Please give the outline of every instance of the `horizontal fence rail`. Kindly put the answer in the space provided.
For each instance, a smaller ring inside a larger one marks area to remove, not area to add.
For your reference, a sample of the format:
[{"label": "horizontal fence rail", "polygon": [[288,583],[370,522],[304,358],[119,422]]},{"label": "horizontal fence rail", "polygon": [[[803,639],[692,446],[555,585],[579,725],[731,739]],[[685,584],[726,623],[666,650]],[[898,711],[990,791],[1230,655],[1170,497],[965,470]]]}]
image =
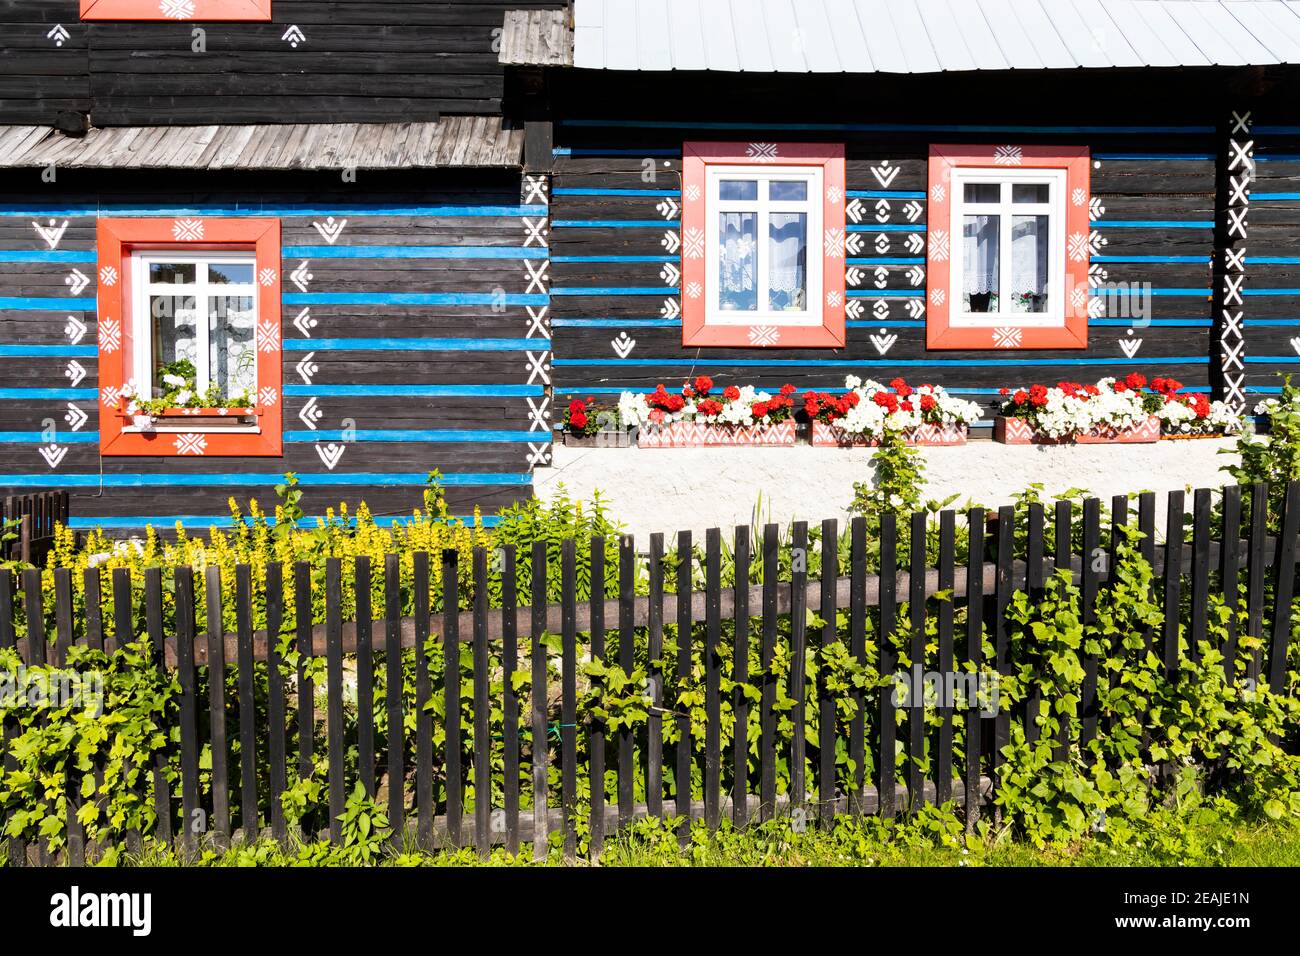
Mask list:
[{"label": "horizontal fence rail", "polygon": [[[1274,497],[1264,485],[1198,491],[1165,496],[1165,541],[1157,540],[1157,495],[984,509],[854,518],[842,534],[838,521],[722,532],[652,536],[641,554],[630,536],[459,551],[203,568],[101,568],[0,571],[0,643],[27,665],[77,666],[73,646],[111,653],[139,646],[142,664],[175,683],[165,736],[134,785],[155,814],[125,841],[134,849],[148,836],[192,848],[265,836],[284,841],[294,829],[340,842],[355,789],[387,813],[393,845],[504,847],[542,855],[553,838],[567,857],[599,853],[608,837],[637,818],[666,816],[740,825],[781,814],[823,823],[842,813],[893,816],[927,804],[955,803],[972,827],[987,807],[1013,727],[1036,741],[1052,704],[1037,688],[1013,707],[991,705],[978,694],[923,696],[919,684],[1008,677],[1034,654],[1016,635],[1011,607],[1020,593],[1032,603],[1069,582],[1087,627],[1126,560],[1143,559],[1164,622],[1143,635],[1173,681],[1183,658],[1216,641],[1228,676],[1283,688],[1292,626],[1300,482]],[[1064,755],[1107,730],[1098,710],[1099,658],[1087,655],[1077,719],[1060,720],[1055,746]],[[90,852],[78,821],[83,770],[64,773],[67,860],[81,864]],[[303,780],[320,784],[322,803],[291,822],[294,789]],[[45,842],[9,839],[10,862],[51,862]],[[13,717],[4,726],[5,768],[12,768]],[[1209,608],[1229,607],[1225,628],[1211,628]]]}]

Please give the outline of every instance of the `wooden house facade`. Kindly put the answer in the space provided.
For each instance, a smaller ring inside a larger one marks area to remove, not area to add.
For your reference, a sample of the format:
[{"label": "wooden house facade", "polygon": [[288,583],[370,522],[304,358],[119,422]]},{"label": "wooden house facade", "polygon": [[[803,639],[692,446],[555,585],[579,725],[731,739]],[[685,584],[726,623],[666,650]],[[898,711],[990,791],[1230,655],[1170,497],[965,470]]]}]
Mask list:
[{"label": "wooden house facade", "polygon": [[[309,3],[298,0],[18,0],[0,11],[0,495],[51,487],[71,491],[74,524],[115,528],[225,523],[228,497],[269,499],[283,472],[298,474],[308,516],[362,498],[377,515],[403,516],[419,503],[428,472],[439,470],[453,513],[491,512],[530,493],[533,468],[548,461],[555,407],[573,397],[615,398],[705,373],[719,383],[836,391],[847,375],[934,383],[991,407],[1001,387],[1129,374],[1163,375],[1248,409],[1300,360],[1295,241],[1300,124],[1295,104],[1300,14],[1287,4],[1249,0],[949,0],[629,0]],[[126,399],[188,348],[196,384],[248,389],[248,407],[139,417]],[[185,313],[184,334],[159,327],[156,301]]]}]

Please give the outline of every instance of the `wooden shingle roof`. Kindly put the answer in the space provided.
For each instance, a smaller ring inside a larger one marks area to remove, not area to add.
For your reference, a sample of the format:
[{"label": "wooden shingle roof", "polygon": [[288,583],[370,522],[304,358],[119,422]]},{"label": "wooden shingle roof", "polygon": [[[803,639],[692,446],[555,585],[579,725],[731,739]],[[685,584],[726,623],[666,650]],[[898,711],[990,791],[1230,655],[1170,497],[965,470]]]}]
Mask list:
[{"label": "wooden shingle roof", "polygon": [[342,124],[92,128],[83,136],[68,136],[51,127],[0,126],[0,168],[30,167],[83,168],[247,170],[390,169],[460,167],[520,167],[522,160],[524,129],[508,127],[499,116],[447,116],[436,122],[373,124]]}]

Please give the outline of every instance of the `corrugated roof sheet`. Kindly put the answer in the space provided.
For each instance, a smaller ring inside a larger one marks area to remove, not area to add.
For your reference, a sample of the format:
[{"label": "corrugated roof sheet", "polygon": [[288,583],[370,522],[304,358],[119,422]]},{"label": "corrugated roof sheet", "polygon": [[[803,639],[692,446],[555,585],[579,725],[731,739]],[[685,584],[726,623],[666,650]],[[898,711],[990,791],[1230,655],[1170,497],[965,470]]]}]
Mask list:
[{"label": "corrugated roof sheet", "polygon": [[989,70],[1300,64],[1300,0],[575,0],[573,66],[589,69],[782,72],[907,73]]},{"label": "corrugated roof sheet", "polygon": [[433,168],[446,167],[519,167],[522,162],[524,129],[506,127],[500,117],[454,116],[431,123],[258,125],[233,126],[92,128],[82,137],[69,136],[49,127],[18,126],[0,127],[0,167],[122,168],[145,169],[263,169],[272,170]]}]

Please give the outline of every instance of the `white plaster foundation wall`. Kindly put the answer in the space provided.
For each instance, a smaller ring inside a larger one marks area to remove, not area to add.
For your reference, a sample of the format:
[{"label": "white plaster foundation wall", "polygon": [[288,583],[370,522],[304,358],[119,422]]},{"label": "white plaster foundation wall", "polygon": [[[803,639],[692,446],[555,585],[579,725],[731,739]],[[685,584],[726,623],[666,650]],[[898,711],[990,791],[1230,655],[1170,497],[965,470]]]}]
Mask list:
[{"label": "white plaster foundation wall", "polygon": [[[599,489],[613,517],[642,542],[650,533],[689,530],[700,536],[706,528],[771,521],[784,525],[792,520],[845,519],[855,483],[871,476],[871,449],[827,449],[801,445],[790,448],[588,449],[556,444],[552,466],[535,470],[534,489],[543,502],[554,497],[561,482],[570,498],[586,501]],[[926,464],[926,498],[942,499],[954,493],[960,496],[952,507],[962,508],[968,500],[990,507],[1010,503],[1010,496],[1035,482],[1043,484],[1045,499],[1073,487],[1084,488],[1106,502],[1115,494],[1222,486],[1231,479],[1221,468],[1238,458],[1218,451],[1235,448],[1235,438],[1156,442],[1148,445],[1010,446],[982,440],[961,447],[921,448]],[[1156,510],[1163,526],[1163,502]]]}]

